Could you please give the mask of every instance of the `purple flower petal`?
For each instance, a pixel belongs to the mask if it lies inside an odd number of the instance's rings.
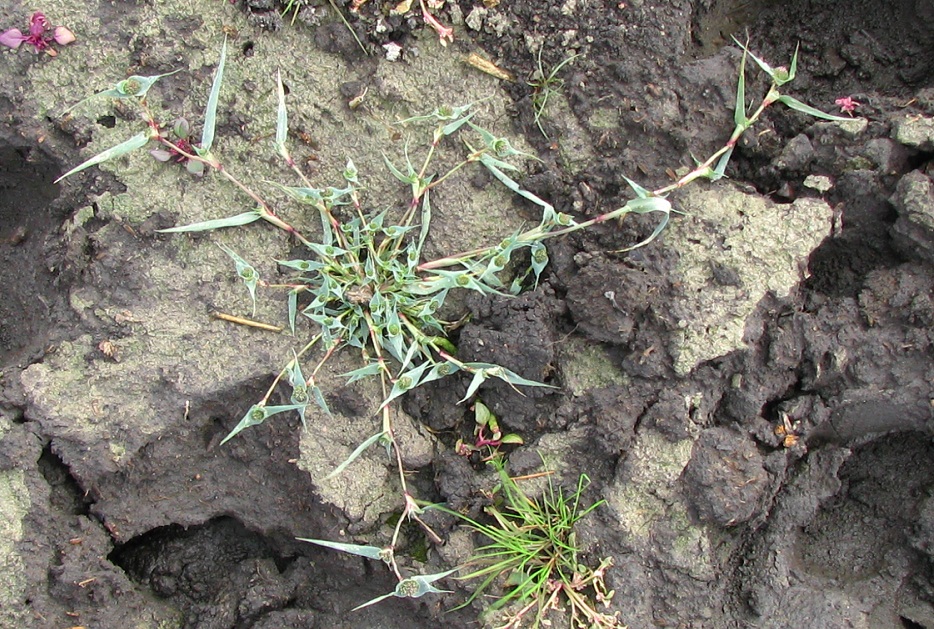
[[[19,47],[21,43],[27,39],[19,29],[14,28],[6,31],[0,34],[0,44],[15,49]]]
[[[49,22],[43,13],[39,12],[35,12],[31,17],[30,26],[30,34],[33,36],[41,36],[46,29],[49,28]]]
[[[193,175],[200,177],[204,175],[204,164],[201,162],[189,161],[186,165],[186,170]]]
[[[60,45],[66,45],[74,42],[76,38],[72,31],[65,27],[59,26],[54,29],[53,39]]]
[[[171,153],[165,150],[161,149],[155,149],[150,151],[150,154],[157,160],[161,162],[165,162],[169,161],[172,157]]]

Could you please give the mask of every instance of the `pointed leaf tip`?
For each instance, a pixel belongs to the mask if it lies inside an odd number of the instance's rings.
[[[132,151],[144,147],[150,140],[150,136],[148,132],[143,132],[123,142],[98,154],[65,173],[53,182],[56,184],[65,178],[71,175],[114,158],[124,155]]]
[[[207,153],[212,146],[215,134],[216,116],[219,94],[223,78],[226,55],[226,37],[225,37],[220,55],[220,59],[216,70],[205,112],[204,126],[200,145],[203,152]]]

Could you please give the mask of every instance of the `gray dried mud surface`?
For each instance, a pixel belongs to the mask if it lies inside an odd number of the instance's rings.
[[[842,95],[861,102],[852,123],[821,122],[775,106],[737,147],[724,181],[685,188],[670,197],[680,214],[658,240],[643,249],[619,251],[651,234],[656,217],[640,216],[549,242],[550,263],[539,286],[511,299],[460,295],[452,320],[468,315],[453,337],[462,360],[492,362],[555,387],[519,393],[499,382],[485,383],[478,396],[525,445],[507,448],[512,473],[533,474],[546,464],[566,489],[588,474],[587,503],[606,499],[578,528],[583,563],[612,557],[610,611],[631,629],[658,627],[934,628],[934,6],[928,0],[855,0],[845,3],[697,0],[448,0],[436,14],[455,29],[455,42],[443,49],[416,9],[400,17],[369,1],[354,15],[338,0],[356,40],[328,2],[305,0],[293,25],[275,0],[50,1],[37,8],[15,0],[0,7],[0,29],[25,26],[34,7],[78,36],[54,58],[24,49],[0,54],[0,260],[5,268],[0,320],[0,628],[397,628],[482,626],[483,601],[452,612],[472,592],[470,582],[441,581],[452,593],[351,608],[392,590],[396,581],[383,565],[296,541],[303,537],[382,545],[402,509],[394,462],[374,447],[334,480],[326,477],[362,440],[379,431],[377,386],[336,377],[360,365],[343,354],[319,376],[334,415],[276,416],[221,446],[219,442],[266,389],[301,339],[217,321],[212,311],[249,316],[252,308],[217,242],[255,255],[260,274],[273,278],[294,245],[280,232],[255,226],[194,237],[160,235],[160,228],[248,211],[250,203],[213,173],[197,180],[140,152],[53,184],[72,165],[138,132],[135,113],[104,98],[63,115],[66,107],[124,77],[179,71],[154,87],[150,105],[163,119],[199,119],[224,36],[230,51],[219,113],[217,149],[231,168],[256,180],[286,178],[269,145],[275,126],[274,72],[280,68],[289,91],[290,145],[313,180],[332,186],[350,157],[366,179],[368,205],[380,209],[405,201],[405,191],[386,176],[383,155],[400,160],[405,142],[391,123],[442,105],[482,102],[477,120],[542,160],[527,163],[521,184],[581,220],[623,205],[631,195],[622,174],[658,188],[728,139],[740,53],[728,43],[749,33],[752,48],[774,64],[787,63],[800,41],[799,77],[789,86],[792,95],[829,113]],[[494,479],[477,459],[456,455],[453,444],[472,435],[473,414],[460,400],[470,380],[453,378],[415,389],[393,411],[410,489],[416,496],[480,518]],[[453,179],[436,200],[430,256],[496,242],[534,220],[536,208],[475,171]],[[407,574],[448,571],[480,542],[437,513],[426,515],[447,543],[431,543],[417,527],[404,527],[397,553]],[[528,78],[576,53],[537,128]],[[503,82],[462,62],[476,52],[517,77]],[[255,319],[285,324],[284,302],[260,298]],[[762,77],[750,70],[747,95],[760,95]],[[315,223],[276,198],[301,227]],[[386,60],[388,43],[401,45],[401,59]]]

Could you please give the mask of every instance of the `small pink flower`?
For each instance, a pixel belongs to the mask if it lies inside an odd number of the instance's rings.
[[[422,1],[422,14],[424,21],[430,25],[436,32],[439,36],[442,46],[446,46],[449,41],[453,43],[453,29],[442,25],[428,10]]]
[[[36,12],[31,16],[30,27],[30,33],[31,37],[37,38],[41,37],[50,26],[48,20],[44,14],[40,12]]]
[[[856,108],[861,105],[861,103],[848,96],[842,97],[835,100],[835,104],[841,108],[841,112],[848,113],[852,115]]]
[[[61,26],[52,28],[51,24],[44,14],[36,11],[31,17],[30,21],[29,34],[25,36],[19,29],[13,28],[0,34],[0,44],[16,50],[24,42],[34,47],[36,52],[44,51],[51,56],[58,54],[51,47],[53,42],[64,46],[76,40],[75,36],[68,28]]]

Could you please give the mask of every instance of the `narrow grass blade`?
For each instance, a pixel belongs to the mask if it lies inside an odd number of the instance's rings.
[[[349,378],[347,384],[351,383],[369,376],[377,375],[381,369],[380,363],[374,362],[366,366],[340,375]]]
[[[557,388],[552,385],[524,378],[512,371],[502,367],[497,366],[487,370],[488,375],[496,377],[514,386],[516,385],[523,386],[543,388]]]
[[[288,296],[288,318],[291,332],[294,337],[295,335],[295,324],[297,312],[297,302],[298,290],[294,289],[289,291]]]
[[[460,404],[468,400],[475,394],[479,387],[488,377],[487,373],[485,369],[477,369],[473,371],[473,377],[463,398],[457,403]]]
[[[274,415],[292,410],[297,410],[301,407],[298,405],[267,406],[253,405],[247,412],[241,420],[235,427],[219,444],[222,445],[247,428],[261,424],[267,419]]]
[[[205,221],[178,227],[156,230],[161,233],[175,233],[208,231],[220,228],[242,226],[256,221],[260,219],[262,215],[259,211],[250,211],[230,217]]]
[[[650,197],[646,198],[633,199],[627,202],[626,206],[630,212],[638,214],[645,214],[655,212],[667,214],[672,210],[671,204],[668,200],[661,197]]]
[[[324,480],[330,480],[336,477],[364,452],[368,448],[379,441],[386,433],[382,431],[367,439],[356,448],[346,460],[341,463],[338,467],[326,476]],[[304,540],[307,541],[315,541],[313,540]]]
[[[299,259],[293,260],[280,260],[276,259],[277,264],[293,269],[304,272],[312,273],[321,269],[324,268],[324,264],[314,260],[303,260]]]
[[[300,202],[315,206],[321,205],[324,199],[324,190],[319,188],[299,187],[286,186],[277,182],[269,180],[264,180],[264,182],[275,187],[284,192],[290,197]]]
[[[709,177],[710,181],[715,181],[724,177],[725,175],[725,170],[733,151],[734,147],[730,147],[719,159],[716,166]]]
[[[356,611],[369,606],[373,605],[386,599],[397,595],[393,592],[388,594],[382,595],[355,607],[350,611]]]
[[[636,194],[640,199],[643,199],[651,197],[651,192],[642,186],[627,177],[623,176],[626,181],[630,187]]]
[[[329,0],[330,5],[338,15],[338,16],[344,25],[351,34],[359,47],[366,56],[370,56],[370,52],[363,44],[356,32],[344,16],[333,0]]]
[[[736,126],[745,128],[748,123],[746,114],[745,91],[745,72],[747,52],[744,48],[740,65],[739,76],[736,93],[736,100],[734,112],[734,121]]]
[[[150,141],[150,136],[148,132],[143,132],[123,142],[100,153],[82,163],[61,176],[52,183],[58,183],[63,179],[71,175],[114,158],[119,157],[144,146]]]
[[[522,189],[520,185],[503,172],[497,167],[497,163],[503,163],[484,153],[480,158],[481,163],[502,183],[509,189],[515,193],[542,207],[543,211],[543,216],[542,223],[554,221],[557,215],[555,211],[554,206],[538,197],[532,193]]]
[[[421,256],[422,249],[429,232],[431,220],[430,190],[426,189],[422,197],[421,222],[421,227],[416,249],[415,262],[416,266]]]
[[[781,95],[777,100],[792,109],[820,119],[832,121],[847,122],[854,119],[851,118],[841,117],[825,113],[798,100],[788,95]]]
[[[219,61],[212,85],[207,105],[205,111],[204,126],[200,146],[201,151],[206,152],[210,151],[214,140],[216,121],[216,116],[219,94],[222,82],[226,56],[226,37],[225,37],[221,52]]]
[[[442,134],[445,136],[449,136],[455,132],[466,123],[474,116],[476,112],[472,112],[467,116],[453,122],[449,123],[442,128]]]
[[[396,168],[387,156],[383,155],[383,159],[391,173],[402,182],[410,185],[417,182],[418,178],[416,173],[410,164],[408,164],[408,174],[404,174]]]
[[[775,79],[775,69],[763,60],[759,58],[750,51],[747,46],[741,43],[734,36],[733,38],[734,42],[741,48],[743,49],[744,53],[749,55],[764,72],[774,79]]]
[[[383,549],[378,547],[363,545],[349,544],[310,538],[296,538],[296,539],[339,551],[364,557],[372,559],[382,559]]]
[[[787,81],[789,82],[795,78],[796,74],[798,55],[800,47],[800,43],[796,45],[796,47],[792,59],[788,73],[788,77]]]
[[[657,238],[667,226],[670,219],[671,205],[667,200],[657,197],[651,198],[630,200],[626,205],[632,213],[643,214],[653,212],[659,212],[663,214],[663,217],[659,224],[650,236],[636,244],[617,251],[622,252],[630,251],[649,244]]]
[[[322,411],[329,416],[333,415],[332,414],[327,403],[322,391],[317,385],[311,387],[312,396],[315,402]]]
[[[284,87],[281,77],[281,72],[277,70],[277,92],[278,98],[277,119],[277,123],[275,141],[275,145],[280,154],[284,153],[288,129],[287,108],[286,110]]]

